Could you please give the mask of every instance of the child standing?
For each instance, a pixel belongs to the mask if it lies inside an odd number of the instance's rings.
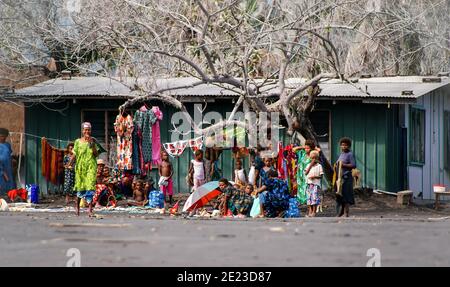
[[[173,182],[172,178],[173,174],[173,168],[171,163],[169,157],[168,153],[166,151],[162,151],[161,153],[161,157],[162,161],[159,165],[159,173],[160,179],[158,183],[159,186],[164,195],[164,201],[166,204],[166,194],[168,194],[169,198],[169,204],[172,205],[173,189]]]
[[[315,217],[317,210],[317,206],[320,205],[320,197],[321,183],[321,179],[323,175],[323,169],[319,161],[319,152],[315,151],[311,151],[310,156],[311,162],[306,169],[305,172],[307,186],[306,190],[308,211],[307,217]]]
[[[339,183],[336,185],[339,185],[340,192],[338,192],[336,202],[337,200],[337,206],[340,210],[338,216],[341,217],[345,215],[345,217],[349,217],[349,209],[350,205],[354,205],[355,203],[353,191],[353,181],[352,170],[356,168],[356,162],[353,154],[350,150],[352,143],[349,138],[342,138],[340,141],[340,147],[342,152],[338,159],[336,165],[341,166],[342,172],[339,173],[341,178],[338,179]]]
[[[274,171],[275,170],[273,167],[273,159],[269,157],[265,158],[264,159],[264,167],[262,168],[261,169],[259,174],[260,182],[259,186],[264,186],[269,177],[268,174],[270,171]]]
[[[66,204],[69,204],[70,197],[75,197],[76,193],[74,192],[75,174],[75,157],[73,151],[74,145],[73,143],[69,143],[66,148],[66,152],[63,160],[64,170],[64,192],[66,196]]]
[[[193,186],[192,191],[193,193],[197,188],[205,183],[205,177],[206,173],[205,164],[203,158],[203,151],[201,150],[197,150],[194,155],[195,159],[191,160],[190,166],[189,169],[189,175],[191,179],[192,177],[192,182]]]
[[[234,179],[235,183],[243,187],[248,183],[248,178],[245,169],[243,169],[242,165],[242,161],[239,159],[237,159],[236,162],[236,166],[234,174]]]

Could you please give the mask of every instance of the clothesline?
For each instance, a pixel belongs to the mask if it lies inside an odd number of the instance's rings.
[[[52,138],[49,138],[44,136],[40,136],[32,134],[21,132],[10,132],[10,135],[23,135],[31,137],[40,139],[45,138],[48,140],[53,141],[55,141],[63,143],[69,143],[72,141],[68,140],[64,140]]]
[[[21,187],[24,187],[24,184],[22,183],[20,174],[21,172],[22,150],[23,144],[23,137],[24,135],[27,136],[40,139],[45,138],[48,140],[52,141],[56,141],[59,143],[69,143],[70,141],[63,140],[51,138],[44,137],[32,134],[30,134],[22,132],[10,132],[10,135],[19,135],[20,137],[19,150],[19,159],[17,173],[17,178],[18,182]]]

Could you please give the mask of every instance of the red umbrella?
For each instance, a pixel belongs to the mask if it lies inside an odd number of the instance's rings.
[[[192,193],[186,201],[183,208],[183,212],[190,211],[204,206],[211,200],[215,198],[221,194],[221,191],[218,189],[219,183],[218,181],[213,181],[205,184],[197,188],[197,190]]]

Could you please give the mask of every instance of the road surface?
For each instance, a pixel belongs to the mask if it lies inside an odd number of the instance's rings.
[[[72,214],[64,213],[15,213],[1,212],[0,217],[0,266],[60,266],[73,265],[75,256],[81,266],[262,266],[347,266],[364,267],[369,261],[371,265],[392,266],[450,266],[450,219],[443,217],[430,219],[426,217],[392,218],[351,218],[347,219],[327,218],[278,220],[254,219],[188,219],[146,215],[106,214],[92,220],[84,214],[78,218]]]

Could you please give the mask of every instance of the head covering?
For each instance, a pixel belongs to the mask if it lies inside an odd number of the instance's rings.
[[[82,123],[82,129],[87,129],[85,128],[91,129],[92,128],[91,123],[87,122],[83,122],[85,123]]]
[[[9,136],[9,130],[4,128],[0,128],[0,136],[7,136],[5,137]]]
[[[98,159],[97,161],[97,165],[105,165],[105,163],[103,159]]]

